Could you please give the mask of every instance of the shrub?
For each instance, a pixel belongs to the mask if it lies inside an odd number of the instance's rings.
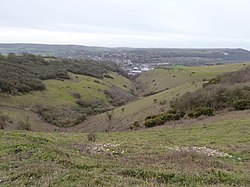
[[[171,102],[171,106],[175,109],[180,110],[191,111],[199,107],[207,107],[212,108],[215,110],[220,110],[229,107],[233,107],[233,101],[243,99],[250,99],[250,86],[244,85],[237,86],[227,85],[210,85],[212,86],[207,86],[206,88],[198,90],[192,93],[189,92],[178,98],[172,101]]]
[[[138,121],[135,121],[132,125],[135,127],[139,127],[140,125]]]
[[[80,123],[86,119],[87,117],[87,112],[88,114],[91,110],[89,111],[80,107],[65,107],[65,106],[61,108],[51,107],[43,106],[39,105],[37,106],[36,107],[36,111],[44,120],[50,124],[55,125],[61,127],[70,127]]]
[[[133,122],[133,123],[130,127],[131,130],[135,128],[138,128],[140,125],[138,121],[137,121]]]
[[[198,118],[200,116],[204,115],[208,116],[212,116],[214,111],[212,108],[206,107],[199,107],[193,110],[193,111],[188,114],[188,116],[192,118],[193,117]]]
[[[233,102],[233,107],[237,110],[243,110],[250,109],[250,99],[240,99],[242,100],[237,100]]]
[[[95,142],[97,138],[96,134],[92,133],[88,133],[87,136],[87,140],[90,141]]]
[[[171,101],[171,106],[175,109],[180,110],[191,111],[199,107],[209,107],[215,110],[219,110],[230,107],[233,107],[233,102],[237,100],[250,99],[250,85],[249,87],[250,79],[250,67],[243,68],[245,69],[234,72],[224,74],[212,79],[207,83],[203,85],[203,89],[200,89],[192,93],[189,92],[178,98]]]
[[[169,121],[175,121],[180,120],[183,116],[184,118],[185,113],[183,112],[179,112],[172,110],[174,111],[169,111],[169,112],[157,115],[149,116],[145,118],[145,121],[144,126],[148,128],[151,127],[162,125]]]
[[[146,120],[144,124],[146,128],[147,127],[148,128],[156,126],[162,125],[166,122],[161,118],[155,118],[147,120]]]

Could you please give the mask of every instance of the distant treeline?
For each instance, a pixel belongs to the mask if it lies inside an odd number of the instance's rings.
[[[45,86],[41,80],[54,79],[69,79],[68,72],[73,72],[71,73],[86,75],[102,79],[104,75],[110,71],[118,72],[120,74],[126,76],[125,72],[119,68],[119,66],[112,62],[103,62],[88,60],[75,60],[71,59],[51,58],[43,58],[45,57],[25,53],[21,55],[17,55],[13,53],[11,53],[6,56],[0,55],[0,92],[8,93],[12,94],[25,93],[36,90],[44,90]]]

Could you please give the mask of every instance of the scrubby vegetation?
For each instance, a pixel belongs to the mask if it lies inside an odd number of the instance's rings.
[[[197,118],[203,115],[208,116],[212,116],[214,112],[215,111],[211,108],[207,107],[199,107],[195,109],[188,114],[189,117],[193,117]]]
[[[109,71],[114,71],[119,73],[123,75],[127,74],[119,68],[115,63],[107,62],[103,62],[87,60],[81,60],[63,59],[51,58],[47,59],[40,56],[29,54],[24,53],[23,55],[18,56],[11,52],[7,57],[1,55],[0,60],[0,92],[3,92],[13,94],[26,93],[35,90],[44,90],[45,86],[42,82],[42,80],[53,79],[61,79],[59,80],[69,79],[68,72],[71,72],[77,74],[87,75],[98,78],[103,78],[105,74]]]
[[[201,109],[210,108],[210,110],[221,110],[227,108],[234,108],[238,110],[248,109],[249,107],[248,101],[250,98],[250,69],[248,66],[247,68],[234,72],[221,75],[211,80],[205,84],[203,88],[191,93],[189,92],[171,102],[171,106],[175,109],[186,111],[192,111],[197,109],[197,108]]]
[[[83,60],[63,59],[52,57],[43,57],[25,53],[21,55],[10,54],[6,56],[0,55],[0,91],[1,103],[5,106],[13,105],[22,110],[29,110],[39,115],[40,119],[50,124],[60,127],[70,127],[84,121],[88,116],[100,113],[108,110],[114,106],[111,105],[121,105],[135,98],[130,92],[130,81],[127,77],[127,74],[114,63],[110,62],[103,62],[88,60]],[[27,129],[24,124],[20,122],[17,126],[20,129]],[[126,89],[119,88],[120,85],[127,85]],[[3,98],[7,98],[6,102]],[[6,126],[3,123],[2,127]]]
[[[109,99],[113,106],[120,106],[128,102],[129,101],[131,101],[135,99],[135,96],[131,93],[124,90],[118,87],[114,86],[111,86],[113,87],[109,90],[105,90],[105,92],[104,92]]]
[[[162,114],[157,115],[149,116],[145,118],[145,124],[144,122],[145,127],[148,127],[146,128],[162,125],[169,121],[176,121],[182,118],[185,114],[184,112],[178,112],[175,110],[171,110],[167,112]]]
[[[250,99],[240,99],[242,100],[237,100],[233,102],[233,105],[236,110],[243,110],[250,109]]]
[[[82,105],[78,106],[74,106],[70,107],[71,106],[53,107],[45,106],[41,105],[37,105],[35,109],[35,113],[36,111],[44,120],[50,124],[57,125],[55,126],[62,127],[70,127],[75,125],[78,124],[86,119],[88,115],[93,115],[98,113],[103,112],[106,110],[104,105],[99,102],[89,102],[79,101],[77,102]]]

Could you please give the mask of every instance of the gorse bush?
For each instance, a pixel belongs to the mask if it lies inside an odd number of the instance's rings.
[[[250,109],[250,99],[240,99],[242,100],[237,100],[233,102],[233,107],[237,110],[243,110]]]
[[[193,111],[188,114],[188,116],[193,118],[197,118],[203,115],[208,116],[212,116],[214,112],[215,111],[211,108],[207,107],[199,107],[193,110]]]
[[[151,127],[162,125],[163,125],[167,122],[171,121],[175,121],[180,120],[183,116],[184,118],[185,113],[183,112],[178,112],[174,110],[170,110],[172,111],[169,111],[165,113],[157,115],[149,116],[145,118],[144,126],[148,128]]]

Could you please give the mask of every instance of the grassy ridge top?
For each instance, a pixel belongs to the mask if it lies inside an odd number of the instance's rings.
[[[0,131],[0,184],[4,186],[50,186],[164,186],[169,185],[176,186],[230,186],[234,185],[243,186],[248,186],[250,183],[249,173],[250,161],[249,146],[250,140],[249,111],[244,113],[238,113],[232,112],[227,115],[235,117],[232,119],[222,120],[225,116],[215,119],[219,122],[199,121],[192,125],[182,126],[156,128],[153,130],[130,132],[102,133],[98,133],[96,142],[88,141],[87,134],[81,133],[49,133],[27,132],[16,132]]]
[[[239,70],[243,67],[245,63],[239,63],[239,64],[217,65],[216,66],[194,67],[176,66],[169,68],[165,68],[157,69],[141,74],[137,79],[139,92],[143,95],[147,95],[155,93],[162,91],[166,89],[169,89],[187,82],[200,81],[198,82],[212,78],[220,74]]]

